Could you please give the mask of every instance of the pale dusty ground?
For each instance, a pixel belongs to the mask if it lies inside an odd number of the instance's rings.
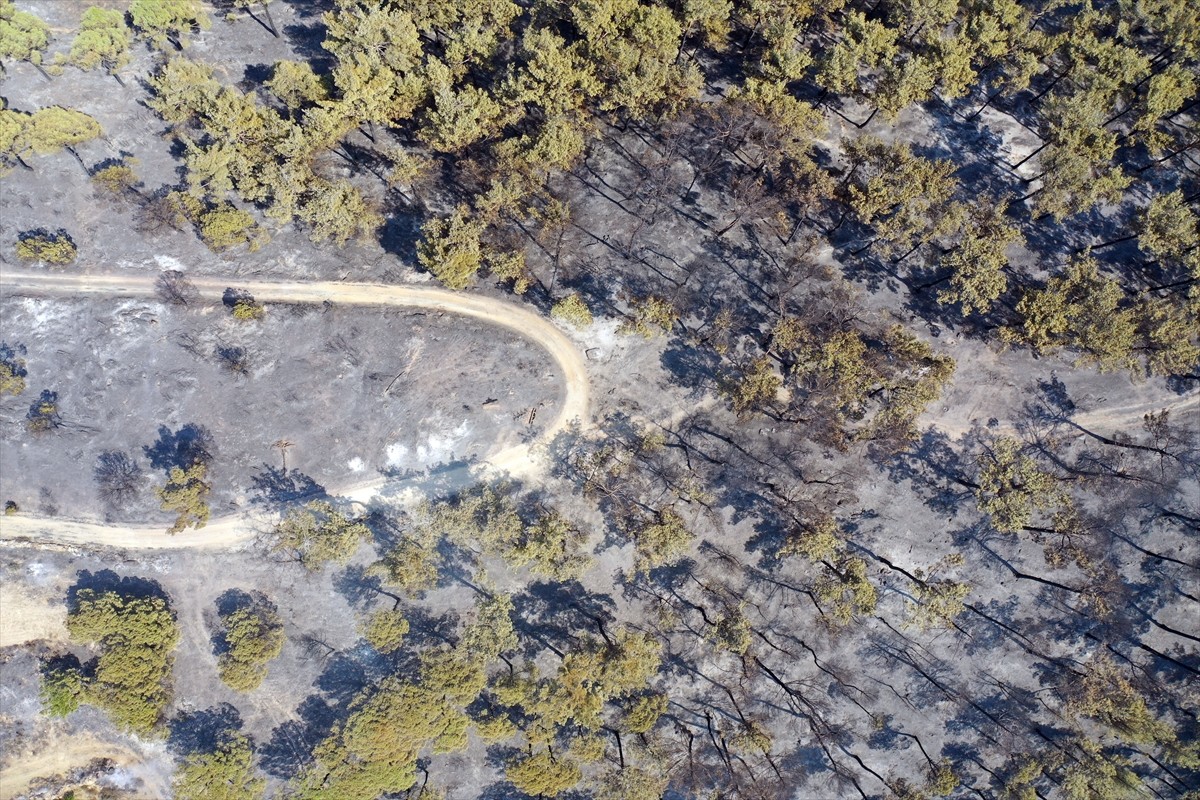
[[[52,735],[30,753],[15,754],[0,771],[0,800],[9,800],[17,797],[35,782],[52,781],[95,759],[109,759],[118,770],[136,764],[141,760],[137,754],[113,742],[101,740],[91,735]],[[169,796],[169,787],[163,783],[156,785],[146,783],[126,796],[130,798],[160,798]]]
[[[32,594],[25,583],[5,582],[0,584],[0,648],[18,645],[41,639],[57,641],[67,638],[64,626],[65,610],[61,596]]]

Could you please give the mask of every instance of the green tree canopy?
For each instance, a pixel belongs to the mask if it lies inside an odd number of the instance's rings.
[[[100,125],[94,118],[82,112],[58,106],[51,106],[28,115],[17,115],[16,121],[20,122],[21,126],[12,146],[19,156],[29,152],[39,155],[55,154],[65,148],[69,149],[101,136],[102,132]]]
[[[359,546],[370,538],[370,530],[360,522],[352,520],[337,510],[328,501],[318,500],[307,503],[303,508],[290,510],[267,538],[267,547],[270,552],[284,555],[301,564],[310,572],[316,571],[331,563],[346,564]]]
[[[73,641],[98,645],[101,649],[93,674],[84,681],[82,701],[99,707],[110,713],[117,724],[140,734],[149,733],[160,722],[171,697],[172,652],[179,640],[179,631],[174,614],[165,599],[155,596],[142,596],[123,590],[98,591],[86,588],[78,590],[65,624]]]
[[[4,61],[26,61],[35,65],[41,65],[43,54],[49,43],[49,26],[39,18],[27,12],[18,10],[10,0],[0,0],[0,75],[4,74]]]
[[[286,639],[283,623],[274,604],[262,596],[257,596],[220,614],[220,644],[222,651],[218,658],[218,670],[222,681],[235,690],[250,691],[258,687],[266,677],[268,665],[281,651]]]
[[[156,491],[163,510],[177,513],[177,518],[167,533],[177,534],[189,526],[198,529],[205,527],[210,515],[209,502],[212,486],[207,477],[207,465],[201,461],[185,469],[175,466],[171,468],[165,485]]]
[[[155,46],[161,49],[169,43],[179,50],[187,44],[187,36],[197,30],[206,30],[212,25],[199,0],[133,0],[129,7],[129,15],[135,30]]]
[[[102,68],[114,75],[128,63],[132,35],[125,23],[124,15],[118,10],[99,7],[90,7],[82,15],[79,32],[73,41],[69,52],[60,62],[84,70]]]
[[[266,787],[266,781],[257,775],[253,750],[249,739],[241,735],[233,735],[220,742],[213,751],[193,753],[184,759],[175,776],[173,784],[174,796],[177,800],[257,800],[262,797]]]

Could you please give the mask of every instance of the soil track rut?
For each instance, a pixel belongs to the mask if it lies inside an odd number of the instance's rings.
[[[589,401],[585,360],[578,347],[553,324],[533,311],[503,300],[424,286],[329,282],[279,282],[223,278],[193,277],[191,281],[204,301],[220,301],[227,287],[250,293],[259,302],[317,304],[327,302],[351,306],[392,307],[418,307],[478,319],[513,331],[544,348],[563,374],[564,396],[560,413],[534,442],[513,446],[493,454],[480,465],[485,471],[518,477],[536,475],[543,466],[539,449],[576,420],[587,426]],[[98,546],[126,549],[229,548],[253,539],[256,527],[240,513],[214,518],[204,528],[166,536],[161,526],[116,525],[22,514],[0,518],[0,538],[69,545]],[[0,278],[0,291],[4,296],[154,297],[156,276],[96,274],[61,274],[6,271]],[[367,500],[386,484],[400,489],[401,482],[382,478],[331,489],[331,493],[359,501]],[[463,467],[463,479],[471,468]]]

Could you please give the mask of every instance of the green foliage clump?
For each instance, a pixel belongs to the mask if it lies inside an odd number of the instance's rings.
[[[0,397],[7,395],[18,395],[25,390],[25,378],[14,370],[10,363],[0,363]]]
[[[352,714],[316,748],[316,761],[300,776],[298,797],[307,800],[372,800],[380,795],[402,793],[413,787],[418,777],[418,758],[433,753],[456,752],[467,746],[467,730],[471,720],[466,711],[487,685],[487,665],[518,645],[512,622],[512,600],[508,595],[496,594],[476,602],[475,619],[464,627],[456,645],[421,652],[418,680],[392,675],[364,691],[352,703]],[[393,614],[389,615],[388,626],[400,619]]]
[[[248,212],[237,209],[226,202],[215,207],[205,209],[193,218],[201,238],[210,249],[218,253],[243,245],[251,252],[258,251],[270,238]]]
[[[909,613],[908,625],[923,631],[938,628],[953,628],[956,619],[965,609],[964,602],[972,587],[968,583],[937,577],[937,573],[948,567],[959,567],[965,562],[961,554],[955,553],[942,559],[927,570],[918,569],[914,572],[916,579],[913,586],[912,599],[906,606]]]
[[[26,428],[33,433],[41,433],[53,430],[59,427],[62,422],[57,393],[49,390],[43,390],[38,399],[32,403],[26,416]]]
[[[285,642],[284,628],[276,606],[261,595],[246,603],[238,604],[220,615],[219,646],[223,649],[218,658],[218,669],[221,680],[236,691],[250,691],[257,688],[265,678],[269,662],[279,655]]]
[[[156,47],[162,49],[169,43],[179,50],[187,44],[187,35],[197,30],[207,30],[211,23],[199,0],[132,0],[128,13],[134,29]]]
[[[593,321],[593,316],[586,304],[577,293],[572,293],[555,303],[551,309],[551,316],[582,330],[591,325]]]
[[[80,665],[77,659],[70,657],[53,659],[43,665],[42,672],[41,695],[42,706],[46,714],[52,717],[64,717],[76,710],[84,699],[85,684]]]
[[[711,634],[712,639],[718,647],[740,656],[747,652],[752,642],[752,630],[743,608],[739,607],[729,610],[721,616],[713,627]]]
[[[1178,738],[1175,728],[1167,722],[1157,719],[1149,707],[1144,696],[1135,688],[1117,665],[1105,657],[1098,657],[1090,664],[1081,679],[1073,682],[1066,693],[1065,709],[1072,717],[1089,717],[1105,725],[1124,741],[1136,745],[1174,745]]]
[[[651,569],[669,564],[683,556],[695,536],[688,528],[684,520],[673,508],[667,507],[658,511],[654,518],[636,529],[633,535],[635,550],[635,570],[643,574]]]
[[[227,202],[210,203],[193,193],[175,190],[156,200],[146,212],[155,216],[159,224],[178,230],[184,230],[190,223],[205,244],[214,252],[220,253],[244,245],[252,253],[270,241],[270,235],[257,223],[252,215],[235,207]]]
[[[582,771],[579,765],[573,761],[562,758],[557,760],[548,748],[544,748],[525,756],[520,757],[509,762],[505,770],[505,776],[520,792],[539,797],[556,797],[575,786],[582,777]]]
[[[883,256],[890,256],[905,252],[915,245],[958,231],[964,222],[964,209],[950,200],[958,186],[953,176],[956,166],[949,160],[933,161],[914,155],[910,147],[903,143],[888,144],[868,134],[846,143],[847,154],[850,159],[853,179],[846,192],[846,202],[862,224],[871,226],[875,234],[874,245]]]
[[[26,376],[25,361],[14,353],[6,346],[0,346],[0,399],[6,395],[15,396],[21,394],[26,388],[25,374]]]
[[[651,693],[636,697],[631,703],[626,713],[624,724],[626,729],[635,734],[644,734],[649,732],[655,725],[668,708],[669,702],[668,695],[661,693]]]
[[[368,203],[352,184],[344,180],[329,182],[313,179],[309,188],[308,198],[299,210],[299,218],[311,227],[310,238],[316,242],[330,240],[340,247],[353,238],[365,238],[382,224],[383,218]]]
[[[231,308],[231,313],[234,318],[243,321],[250,321],[261,320],[265,315],[265,309],[263,305],[250,298],[240,298],[236,300]]]
[[[268,538],[267,546],[270,552],[283,555],[301,564],[310,572],[319,570],[328,564],[346,564],[359,546],[370,538],[370,531],[366,525],[345,516],[326,501],[311,501],[302,508],[290,510]]]
[[[1171,260],[1181,258],[1200,244],[1200,219],[1185,203],[1183,192],[1178,190],[1167,194],[1156,195],[1151,201],[1142,216],[1142,228],[1138,238],[1139,247],[1157,259]]]
[[[524,532],[504,555],[515,566],[528,566],[533,574],[555,580],[566,580],[580,576],[592,561],[580,551],[584,535],[568,520],[555,510],[540,516],[534,523],[525,526]]]
[[[1064,503],[1064,497],[1057,478],[1039,468],[1036,461],[1022,452],[1021,444],[1017,440],[1006,437],[998,439],[980,459],[981,468],[976,494],[980,509],[986,513],[997,530],[1004,532],[1016,532],[1031,525],[1034,510],[1047,510]]]
[[[971,222],[965,229],[961,241],[942,259],[942,266],[951,271],[949,287],[938,292],[937,301],[943,304],[958,304],[965,315],[988,312],[1009,286],[1004,271],[1008,265],[1007,248],[1023,240],[1019,230],[1005,219],[1008,203],[1002,202],[990,208],[980,207],[974,209]]]
[[[868,578],[866,562],[862,558],[843,556],[836,561],[823,563],[824,568],[812,587],[816,598],[828,608],[826,621],[835,626],[849,625],[856,617],[874,612],[878,602],[878,591]]]
[[[388,654],[396,651],[402,646],[403,640],[410,630],[410,623],[400,609],[378,611],[371,615],[364,624],[360,625],[360,633],[367,642],[380,653]]]
[[[74,261],[77,255],[77,247],[68,233],[63,228],[52,232],[40,230],[22,233],[17,243],[16,252],[20,259],[59,266],[67,265]]]
[[[641,4],[635,0],[587,0],[570,6],[570,18],[583,37],[582,50],[588,62],[594,65],[600,88],[599,105],[603,110],[618,110],[634,118],[643,118],[656,109],[685,102],[698,92],[700,77],[695,68],[677,59],[681,48],[682,28],[667,7]]]
[[[91,70],[103,67],[109,74],[114,75],[129,62],[129,52],[132,35],[125,23],[124,15],[120,10],[97,7],[89,7],[82,15],[79,33],[73,41],[68,54],[59,59],[59,63],[76,67],[82,70]]]
[[[415,593],[430,589],[437,581],[440,558],[430,542],[419,541],[410,536],[406,536],[389,549],[380,560],[372,564],[368,569],[369,574],[381,579],[386,585],[407,593]]]
[[[243,735],[226,736],[212,751],[193,753],[185,758],[174,777],[173,787],[175,800],[257,800],[262,797],[266,787],[265,779],[258,777],[254,765],[254,755],[250,741]]]
[[[470,219],[467,209],[461,207],[448,218],[435,218],[426,223],[422,230],[422,239],[418,247],[418,261],[445,285],[452,289],[462,289],[469,285],[482,266],[483,254],[480,238],[485,228],[483,224]]]
[[[38,155],[48,155],[56,153],[65,148],[71,148],[101,136],[102,130],[98,122],[92,117],[82,112],[59,106],[51,106],[26,116],[24,128],[19,139],[21,149],[27,149]]]
[[[172,653],[179,639],[179,630],[173,613],[164,597],[143,596],[119,590],[98,591],[86,588],[78,590],[65,622],[72,641],[82,644],[97,644],[102,650],[89,676],[83,679],[79,700],[106,710],[118,725],[140,734],[148,734],[159,724],[170,701]],[[71,703],[63,689],[73,689],[75,680],[55,670],[51,676],[51,692],[60,710]]]
[[[1020,327],[1006,328],[1002,333],[1007,340],[1027,344],[1039,353],[1049,353],[1065,346],[1079,349],[1079,364],[1095,364],[1103,371],[1121,368],[1132,369],[1137,363],[1133,356],[1137,329],[1133,312],[1123,306],[1124,292],[1117,281],[1100,275],[1095,260],[1075,259],[1062,276],[1051,279],[1043,290],[1027,292],[1018,304],[1017,312],[1021,320]]]
[[[401,793],[413,787],[417,780],[417,757],[424,752],[453,752],[466,746],[465,733],[468,719],[462,710],[442,695],[392,675],[364,693],[354,704],[354,712],[315,749],[315,763],[302,774],[296,796],[302,800],[373,800],[381,795]]]
[[[648,339],[663,333],[669,333],[679,318],[678,311],[665,299],[655,296],[635,299],[631,302],[630,313],[618,330],[622,333],[636,333]]]
[[[124,199],[130,194],[137,194],[137,188],[140,183],[134,168],[137,160],[128,158],[114,163],[110,162],[103,166],[99,166],[91,174],[92,183],[110,196],[117,199]]]
[[[308,62],[284,61],[275,62],[272,77],[264,86],[290,108],[295,109],[314,104],[329,98],[329,86],[326,77],[317,75]]]
[[[85,113],[57,106],[43,108],[31,114],[5,108],[0,105],[0,177],[16,163],[30,169],[24,159],[31,155],[48,155],[56,153],[65,148],[74,153],[75,146],[99,137],[102,132],[98,122]]]
[[[781,550],[781,556],[800,555],[821,568],[812,585],[813,594],[822,605],[823,619],[830,626],[841,627],[850,624],[857,616],[874,612],[878,602],[878,591],[868,578],[866,561],[848,554],[846,541],[841,527],[833,517],[823,514],[799,532]]]
[[[210,516],[209,499],[212,487],[207,478],[207,464],[198,461],[186,469],[175,467],[171,468],[165,485],[156,490],[163,510],[178,514],[176,520],[167,532],[173,534],[178,533],[188,527],[199,529],[205,526]]]
[[[660,643],[649,635],[623,627],[605,641],[588,640],[564,656],[556,673],[542,677],[533,669],[503,677],[491,686],[498,702],[513,709],[512,719],[523,720],[520,729],[526,743],[525,752],[506,763],[506,777],[525,790],[560,793],[574,786],[582,777],[581,763],[599,760],[604,748],[593,736],[606,726],[605,708],[610,704],[631,705],[638,710],[635,726],[649,730],[665,702],[646,699],[647,684],[660,670],[662,649]]]
[[[544,512],[528,523],[520,515],[507,487],[478,486],[449,501],[422,505],[412,516],[412,523],[404,539],[390,550],[370,569],[391,585],[406,591],[419,591],[430,587],[437,578],[436,543],[443,537],[465,547],[481,546],[485,553],[499,555],[514,567],[528,567],[535,575],[556,580],[565,580],[579,575],[591,561],[581,551],[584,535],[562,515],[552,510]]]
[[[4,75],[2,61],[26,61],[35,65],[42,64],[42,55],[49,43],[49,25],[34,15],[17,9],[11,0],[0,0],[0,75]]]
[[[731,402],[734,412],[740,417],[745,417],[752,411],[762,408],[774,401],[783,382],[776,372],[769,357],[763,356],[753,360],[747,368],[739,375],[722,381],[721,391]]]

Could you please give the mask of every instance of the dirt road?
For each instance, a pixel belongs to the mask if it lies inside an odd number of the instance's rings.
[[[327,282],[277,282],[197,277],[192,280],[203,300],[220,301],[226,289],[232,286],[266,303],[334,303],[363,306],[422,307],[475,318],[512,330],[538,344],[554,359],[564,377],[565,396],[561,412],[536,442],[507,448],[491,455],[482,466],[485,473],[506,473],[515,477],[535,476],[542,467],[540,448],[575,420],[588,424],[588,384],[584,359],[578,347],[548,320],[532,311],[505,301],[425,286]],[[216,517],[204,528],[169,536],[158,526],[117,526],[94,522],[21,515],[0,518],[0,538],[81,546],[103,546],[124,549],[222,549],[248,542],[269,519],[254,520],[240,514]],[[0,293],[7,295],[125,297],[153,297],[155,276],[63,274],[8,271],[0,275]],[[1139,421],[1146,412],[1167,409],[1180,412],[1200,407],[1200,392],[1182,398],[1101,409],[1076,415],[1074,421],[1085,428],[1119,427]],[[404,489],[403,483],[380,478],[330,490],[334,494],[365,503],[387,484],[390,489]],[[927,423],[953,436],[964,435],[971,427],[926,417]],[[464,467],[439,477],[450,483],[472,481],[472,469]]]
[[[8,753],[8,764],[0,769],[0,800],[9,800],[23,794],[35,780],[66,776],[69,772],[86,765],[94,759],[109,759],[119,767],[141,762],[139,754],[114,742],[104,741],[87,734],[71,736],[54,734],[49,742],[41,743],[36,752]],[[128,797],[137,798],[167,797],[170,790],[165,781],[158,785],[147,785],[139,787]]]
[[[561,411],[535,442],[510,447],[491,455],[481,466],[484,472],[505,473],[517,477],[536,475],[542,467],[541,447],[577,419],[587,425],[589,401],[585,360],[578,347],[552,323],[532,310],[501,300],[425,286],[327,282],[276,282],[195,277],[191,280],[203,300],[219,302],[228,287],[251,293],[257,301],[267,303],[332,303],[353,306],[419,307],[478,319],[517,332],[546,350],[562,373],[565,394]],[[206,527],[169,536],[158,526],[128,526],[21,514],[0,519],[0,538],[129,549],[226,548],[251,540],[257,532],[255,522],[237,514],[212,519]],[[92,297],[155,297],[155,276],[38,273],[6,270],[0,277],[0,295]],[[403,486],[381,478],[349,486],[331,488],[331,493],[365,502],[387,483],[389,489]],[[461,479],[469,480],[468,469],[463,467]]]

